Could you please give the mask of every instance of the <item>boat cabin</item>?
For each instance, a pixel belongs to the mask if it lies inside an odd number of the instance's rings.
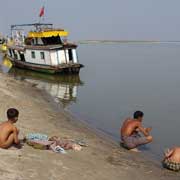
[[[63,65],[74,64],[78,64],[78,59],[76,50],[77,46],[76,44],[70,43],[67,41],[67,37],[69,33],[63,29],[56,29],[52,27],[52,24],[40,24],[36,24],[11,25],[12,42],[8,44],[8,56],[17,61],[20,61],[29,63],[37,65],[58,66]],[[35,28],[36,29],[29,31],[26,36],[23,30],[20,28],[26,26],[34,26]]]

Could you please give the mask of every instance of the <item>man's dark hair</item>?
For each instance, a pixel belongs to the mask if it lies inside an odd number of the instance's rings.
[[[18,117],[19,113],[19,111],[18,110],[14,108],[11,108],[7,110],[7,115],[8,119],[12,119],[16,117]]]
[[[134,119],[138,119],[140,116],[142,118],[144,115],[144,113],[140,111],[136,111],[134,114]]]

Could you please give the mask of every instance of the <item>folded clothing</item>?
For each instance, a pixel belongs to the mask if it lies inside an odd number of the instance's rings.
[[[49,139],[47,135],[38,133],[30,133],[26,135],[26,140],[38,140],[47,141]]]
[[[59,146],[66,150],[73,149],[73,146],[74,142],[73,144],[71,140],[63,139],[60,138],[56,136],[54,136],[48,139],[51,141],[54,141],[54,145],[57,146]]]
[[[55,141],[54,141],[56,146],[59,146],[66,150],[74,149],[73,148],[73,143],[69,142],[71,141],[65,140],[57,140]]]
[[[44,150],[48,150],[50,147],[54,142],[53,141],[41,140],[27,140],[26,143],[30,146],[31,146],[36,149]]]
[[[48,138],[48,136],[44,134],[35,133],[31,133],[26,136],[26,143],[36,149],[47,150],[49,149],[55,152],[66,154],[66,150],[70,150],[71,149],[77,151],[79,151],[83,148],[80,146],[87,146],[87,145],[84,141],[76,140],[78,141],[73,141],[71,140],[58,138],[57,136],[54,136],[50,138]]]
[[[66,154],[66,152],[62,147],[58,145],[56,147],[56,144],[54,143],[50,145],[50,149],[54,152],[59,153]]]

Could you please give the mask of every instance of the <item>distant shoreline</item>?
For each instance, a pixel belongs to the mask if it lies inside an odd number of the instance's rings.
[[[92,44],[107,43],[151,43],[149,44],[156,43],[180,43],[180,41],[168,41],[152,40],[79,40],[78,43],[81,44]]]

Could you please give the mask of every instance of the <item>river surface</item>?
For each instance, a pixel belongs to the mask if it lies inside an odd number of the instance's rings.
[[[146,146],[145,150],[159,158],[165,148],[179,145],[180,129],[180,43],[137,44],[124,43],[126,44],[85,44],[79,45],[78,52],[80,62],[86,66],[82,69],[79,76],[52,76],[15,69],[13,68],[9,73],[18,80],[26,80],[34,83],[37,87],[45,90],[51,94],[58,103],[62,104],[64,109],[70,111],[77,117],[86,121],[89,125],[106,134],[116,141],[119,141],[119,129],[124,119],[133,115],[134,111],[139,110],[144,111],[144,125],[153,127],[152,134],[155,141],[151,144]],[[6,68],[1,69],[6,70]]]

